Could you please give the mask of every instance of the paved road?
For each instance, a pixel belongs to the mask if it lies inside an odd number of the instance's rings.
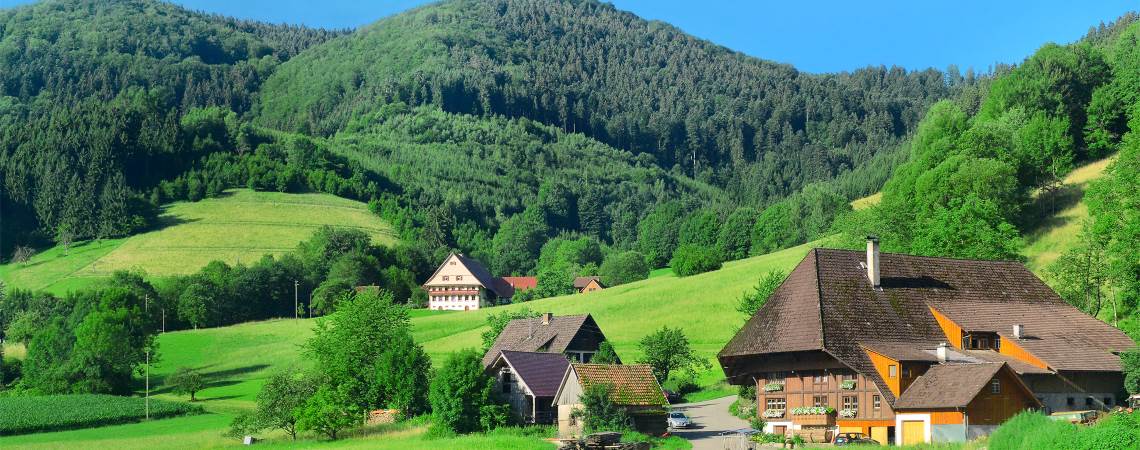
[[[685,430],[676,430],[673,434],[680,436],[692,442],[694,450],[722,450],[722,439],[717,436],[720,432],[749,427],[747,422],[731,415],[728,411],[728,407],[737,397],[731,396],[702,402],[672,405],[673,410],[685,412],[695,423],[695,427]]]

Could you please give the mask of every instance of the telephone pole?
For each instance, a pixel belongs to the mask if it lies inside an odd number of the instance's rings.
[[[298,280],[294,280],[295,288],[295,295],[294,297],[295,303],[294,307],[295,319],[299,319],[299,315],[298,308],[299,308],[298,297],[299,282]]]
[[[148,343],[146,348],[145,377],[145,419],[149,421],[149,366],[150,346]],[[149,294],[144,294],[144,310],[148,319],[147,322],[149,322]]]

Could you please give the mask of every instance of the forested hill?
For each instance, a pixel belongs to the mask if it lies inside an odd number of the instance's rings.
[[[335,36],[341,32],[249,22],[189,11],[171,4],[142,0],[95,1],[91,0],[46,1],[0,11],[0,207],[5,215],[0,222],[0,251],[8,252],[13,244],[41,241],[30,234],[38,232],[52,240],[62,233],[77,238],[120,236],[135,230],[149,220],[136,194],[145,193],[162,180],[181,175],[208,145],[193,145],[194,133],[186,133],[185,115],[196,107],[217,106],[240,114],[251,108],[262,82],[278,64],[306,48]]]
[[[282,65],[265,83],[257,120],[264,125],[287,130],[328,135],[343,129],[354,118],[392,101],[435,105],[449,112],[523,117],[586,134],[619,149],[653,156],[657,165],[727,189],[739,203],[761,205],[795,191],[809,181],[829,179],[846,170],[864,165],[877,153],[892,151],[912,131],[929,105],[973,80],[932,70],[909,72],[899,68],[872,67],[851,73],[820,75],[801,73],[792,67],[750,57],[688,35],[665,23],[645,20],[598,1],[513,0],[454,0],[426,6],[389,18],[306,51]],[[885,169],[856,190],[876,191],[886,175]]]

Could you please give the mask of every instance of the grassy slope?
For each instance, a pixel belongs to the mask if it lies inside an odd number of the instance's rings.
[[[278,254],[291,250],[321,225],[331,225],[357,228],[368,232],[378,244],[393,242],[394,236],[389,226],[368,211],[363,203],[323,194],[292,194],[235,190],[223,197],[191,203],[181,202],[166,206],[161,218],[164,226],[156,230],[122,239],[80,243],[66,254],[58,247],[47,250],[33,258],[27,266],[9,264],[0,266],[0,279],[13,286],[47,290],[60,293],[103,279],[116,270],[142,268],[150,275],[157,276],[192,273],[214,259],[229,263],[254,262],[266,253]]]
[[[1030,231],[1026,237],[1026,246],[1021,253],[1028,258],[1027,265],[1041,276],[1045,268],[1071,247],[1081,229],[1083,221],[1088,218],[1088,210],[1082,199],[1089,182],[1103,176],[1107,167],[1116,157],[1112,156],[1078,168],[1065,177],[1062,187],[1062,197],[1069,201],[1059,200],[1063,206],[1034,230]]]

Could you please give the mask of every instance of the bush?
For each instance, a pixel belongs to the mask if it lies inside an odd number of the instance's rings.
[[[643,280],[648,278],[650,272],[650,268],[645,259],[644,255],[635,251],[626,251],[628,252],[613,253],[606,257],[599,269],[599,273],[602,278],[602,283],[606,286],[611,287],[635,281]]]
[[[17,397],[0,398],[0,435],[9,435],[55,431],[103,426],[139,421],[145,417],[145,398],[90,394],[78,395],[64,395]],[[202,412],[201,408],[191,404],[150,399],[150,415],[151,419],[171,417]]]
[[[484,373],[480,356],[473,350],[470,349],[450,354],[431,382],[430,395],[434,426],[457,433],[467,433],[477,431],[483,426],[481,419],[482,408],[488,404],[491,387],[491,379]]]
[[[712,248],[694,245],[685,245],[678,248],[674,253],[673,257],[670,262],[671,267],[678,276],[684,277],[715,270],[721,268],[722,262],[716,251]]]
[[[1077,426],[1066,422],[1052,420],[1042,414],[1031,412],[1022,412],[1006,422],[992,433],[989,439],[989,448],[996,450],[1006,450],[1036,448],[1070,448],[1077,431]]]

